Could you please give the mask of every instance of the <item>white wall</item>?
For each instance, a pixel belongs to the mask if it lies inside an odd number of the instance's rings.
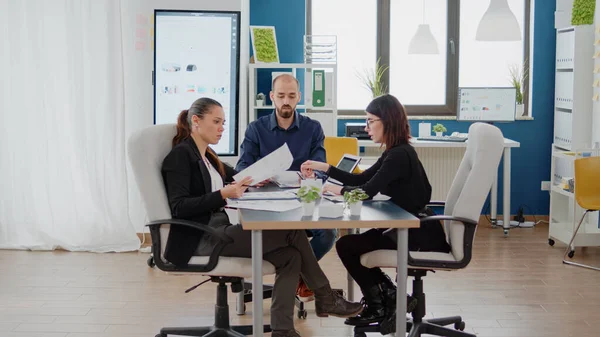
[[[152,77],[153,63],[152,34],[154,9],[210,10],[220,10],[241,11],[240,72],[239,120],[238,139],[242,141],[247,123],[247,71],[249,56],[249,0],[127,0],[121,2],[121,16],[123,28],[123,42],[125,121],[127,136],[137,130],[153,124],[153,94]],[[130,218],[140,233],[146,221],[145,214],[130,168],[128,166],[129,187]],[[224,157],[224,161],[235,164],[237,157]]]

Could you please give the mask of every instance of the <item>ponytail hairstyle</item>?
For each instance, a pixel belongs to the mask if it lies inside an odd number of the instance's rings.
[[[177,119],[177,132],[172,141],[172,145],[173,147],[180,143],[191,136],[191,128],[192,116],[196,115],[202,120],[206,114],[209,113],[211,108],[215,106],[222,107],[222,105],[216,100],[206,97],[202,97],[193,102],[189,109],[181,111]],[[225,169],[224,165],[220,160],[215,152],[209,147],[207,147],[206,155],[209,160],[217,166],[217,170],[223,178],[225,176]]]

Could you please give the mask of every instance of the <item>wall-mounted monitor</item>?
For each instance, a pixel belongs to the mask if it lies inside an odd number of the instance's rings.
[[[226,119],[225,130],[219,144],[210,146],[220,155],[237,156],[238,152],[239,95],[240,41],[239,37],[240,27],[240,12],[228,11],[210,11],[154,10],[154,124],[176,123],[177,117],[182,110],[188,109],[195,100],[201,97],[210,97],[222,104]]]
[[[458,92],[458,103],[457,120],[461,121],[476,122],[511,122],[515,120],[516,106],[516,88],[512,87],[497,87],[493,88],[475,87],[461,87]]]

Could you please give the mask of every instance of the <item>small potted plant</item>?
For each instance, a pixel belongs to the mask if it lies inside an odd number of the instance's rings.
[[[350,210],[350,215],[360,215],[363,200],[368,199],[368,195],[361,189],[355,189],[351,191],[344,192],[344,201],[346,205]]]
[[[441,124],[439,123],[433,126],[433,130],[436,134],[436,136],[440,137],[444,134],[443,133],[447,131],[447,129]]]
[[[312,216],[314,212],[316,200],[320,197],[320,189],[315,186],[304,186],[299,189],[297,194],[301,201],[304,213],[304,216]]]
[[[256,106],[259,107],[263,107],[264,105],[265,99],[265,95],[262,93],[258,93],[256,97]]]

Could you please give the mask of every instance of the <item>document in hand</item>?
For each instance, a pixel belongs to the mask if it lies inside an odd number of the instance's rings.
[[[256,184],[275,176],[289,169],[293,161],[293,157],[286,143],[279,148],[250,166],[240,172],[233,177],[236,182],[246,177],[252,177],[252,184]]]

